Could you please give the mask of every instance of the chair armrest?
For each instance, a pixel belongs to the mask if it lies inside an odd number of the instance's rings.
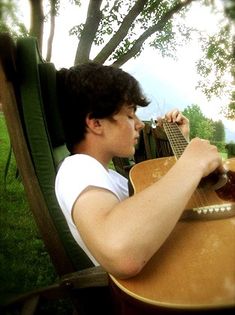
[[[108,286],[109,280],[108,274],[107,273],[102,267],[98,266],[97,267],[93,267],[89,268],[79,271],[62,276],[60,280],[60,286],[63,287],[67,287],[75,289],[80,289],[92,287],[101,287]]]
[[[69,297],[70,293],[80,289],[105,287],[108,286],[109,280],[108,274],[104,270],[101,266],[89,268],[79,271],[64,275],[63,277],[53,284],[48,286],[17,295],[7,300],[1,302],[0,311],[8,309],[17,305],[23,305],[23,308],[29,307],[33,309],[25,314],[34,314],[34,311],[41,298],[48,300],[52,300]],[[33,306],[31,305],[33,300]]]

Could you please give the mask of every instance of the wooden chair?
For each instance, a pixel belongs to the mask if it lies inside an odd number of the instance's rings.
[[[160,158],[163,157],[172,156],[173,154],[170,144],[166,135],[163,129],[157,126],[156,127],[152,127],[151,122],[147,121],[143,130],[143,135],[146,153],[146,159]]]
[[[19,38],[16,42],[7,34],[0,34],[0,97],[13,150],[29,203],[40,233],[59,277],[58,282],[46,288],[42,288],[17,297],[10,301],[7,301],[0,307],[4,309],[12,305],[22,305],[22,314],[33,314],[42,298],[47,299],[63,297],[70,297],[76,311],[80,314],[94,314],[99,312],[103,314],[112,314],[107,273],[100,267],[95,267],[88,257],[73,239],[56,199],[54,189],[54,182],[58,165],[68,154],[64,141],[64,136],[59,114],[57,109],[56,92],[56,70],[53,64],[44,62],[38,52],[36,39],[31,37]]]
[[[135,163],[134,159],[126,158],[114,157],[112,160],[114,166],[116,171],[122,175],[127,178],[129,177],[129,172],[131,168]]]

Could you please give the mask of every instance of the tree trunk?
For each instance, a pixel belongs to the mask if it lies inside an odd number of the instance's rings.
[[[52,45],[54,37],[55,28],[55,24],[56,8],[55,9],[56,0],[51,0],[50,3],[51,8],[50,13],[50,33],[48,39],[47,48],[47,52],[46,61],[50,61],[51,60],[52,50]]]
[[[101,3],[102,5],[102,0],[90,0],[87,16],[86,22],[84,26],[78,46],[77,50],[74,64],[76,65],[77,64],[86,62],[89,60],[89,56],[92,44],[102,16],[100,9]]]
[[[44,20],[43,5],[42,7],[43,0],[29,0],[30,5],[31,9],[31,18],[30,35],[36,37],[38,42],[38,46],[41,53],[42,50],[43,32],[43,24]]]

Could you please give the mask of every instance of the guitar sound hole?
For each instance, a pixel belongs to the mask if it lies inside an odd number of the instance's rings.
[[[228,171],[227,174],[227,178],[228,176],[227,182],[224,186],[217,190],[216,191],[217,195],[222,199],[227,201],[231,201],[235,202],[235,172],[231,171]]]

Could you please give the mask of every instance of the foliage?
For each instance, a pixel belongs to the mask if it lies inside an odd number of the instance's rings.
[[[118,60],[120,56],[127,53],[140,37],[141,34],[152,29],[153,25],[157,25],[166,15],[172,8],[172,3],[164,1],[155,1],[147,1],[142,10],[131,25],[129,30],[126,36],[122,42],[121,41],[115,50],[111,55],[109,59],[114,61]],[[173,20],[168,18],[163,29],[152,33],[155,35],[149,38],[149,45],[157,49],[164,56],[174,57],[177,48],[183,41],[183,37],[189,38],[189,29],[184,25],[174,25]],[[134,4],[134,0],[126,3],[126,11],[122,6],[121,0],[117,5],[112,7],[109,12],[106,7],[107,14],[104,15],[99,27],[95,43],[100,44],[104,43],[103,36],[106,35],[113,35],[116,29],[120,27],[125,16],[122,12],[129,12]],[[138,56],[144,48],[144,44],[134,57]],[[179,36],[176,41],[175,33],[176,33],[180,34],[182,38]],[[109,8],[109,5],[105,6]],[[107,25],[107,31],[105,30]],[[110,16],[112,17],[110,21]]]
[[[235,20],[235,4],[234,0],[224,0],[225,6],[225,12],[227,15],[231,20]]]
[[[74,64],[82,63],[89,60],[93,46],[100,46],[100,50],[93,60],[100,63],[108,62],[120,67],[130,59],[138,57],[147,45],[151,46],[164,56],[175,58],[177,48],[185,44],[198,30],[190,28],[185,24],[184,18],[189,10],[193,10],[192,4],[197,0],[132,0],[128,1],[122,0],[99,0],[93,1],[89,0],[86,23],[76,25],[71,29],[70,34],[75,35],[79,41]],[[203,48],[204,54],[198,63],[198,70],[202,78],[198,85],[208,97],[215,95],[220,95],[231,92],[226,79],[226,73],[233,67],[232,46],[232,24],[222,15],[220,26],[217,33],[210,36],[201,36],[199,43]],[[39,4],[48,4],[44,6],[38,22],[38,15],[32,13],[31,22],[31,32],[38,37],[40,48],[41,40],[42,24],[50,19],[51,30],[48,40],[47,60],[50,60],[55,23],[54,17],[59,14],[62,0],[44,0],[34,1],[30,0],[32,12],[36,12]],[[20,24],[17,18],[18,3],[14,0],[6,0],[0,7],[0,19],[3,29],[6,28],[6,18],[12,17],[14,25]],[[226,15],[232,19],[234,15],[234,1],[226,0],[224,10]],[[209,6],[217,13],[217,0],[199,0],[201,5]],[[224,112],[229,117],[234,115],[234,95],[230,105],[224,108]],[[81,6],[82,0],[69,0],[72,5]]]
[[[0,4],[0,32],[6,32],[10,33],[13,37],[16,37],[20,35],[25,35],[28,33],[26,28],[24,24],[20,21],[19,22],[19,17],[17,16],[17,12],[19,9],[19,5],[20,4],[13,0],[11,1],[1,1]]]
[[[212,121],[204,116],[199,106],[195,104],[194,104],[190,106],[186,107],[182,113],[190,120],[190,138],[199,137],[205,139],[211,140],[213,136],[214,132],[214,126]]]
[[[231,72],[233,79],[232,86],[233,84],[233,90],[231,94],[230,101],[228,105],[223,107],[222,112],[228,119],[235,119],[235,34],[233,34],[233,38],[232,45],[233,45],[232,50],[232,65]],[[234,26],[235,16],[235,1],[233,0],[224,0],[225,8],[225,14],[229,17],[233,24]]]
[[[225,131],[223,123],[220,119],[219,121],[217,121],[213,122],[214,126],[214,130],[213,139],[215,141],[221,142],[225,142]]]
[[[228,106],[222,108],[222,112],[226,118],[227,117],[229,119],[235,119],[235,91],[232,91],[231,95],[230,104],[229,102]],[[235,79],[235,74],[234,76],[234,81]]]
[[[217,32],[209,36],[201,33],[198,30],[190,28],[186,25],[183,18],[192,7],[193,10],[192,1],[162,0],[141,1],[137,0],[126,1],[122,0],[114,1],[96,1],[97,5],[93,7],[93,13],[91,6],[89,6],[86,22],[76,26],[71,30],[71,34],[76,35],[79,40],[75,62],[75,64],[86,62],[90,59],[90,53],[93,44],[102,47],[98,54],[94,57],[94,61],[102,63],[108,62],[120,67],[131,58],[135,58],[139,56],[144,49],[146,45],[152,46],[164,57],[170,57],[175,58],[177,48],[185,44],[196,32],[199,37],[199,45],[202,45],[203,55],[197,64],[198,71],[201,76],[198,86],[206,95],[209,100],[212,96],[231,95],[231,88],[227,78],[228,72],[232,71],[234,59],[232,45],[232,39],[233,29],[231,24],[223,13],[223,8],[217,9],[216,1],[204,0],[200,0],[201,5],[205,5],[210,6],[212,11],[216,14],[219,12],[221,18],[220,25]],[[234,116],[234,97],[229,105],[225,104],[223,112],[230,118]],[[90,17],[94,17],[96,13],[95,26],[92,30],[90,26],[91,21]]]
[[[235,157],[235,143],[228,143],[226,146],[226,148],[228,152],[228,158],[233,157]]]
[[[222,91],[226,91],[226,87],[228,86],[228,80],[224,77],[226,74],[226,69],[231,69],[233,62],[232,47],[231,30],[232,26],[228,24],[224,24],[221,28],[218,33],[207,38],[201,39],[203,43],[202,48],[207,58],[202,58],[198,61],[197,65],[198,73],[203,77],[203,81],[200,81],[198,85],[206,95],[210,98],[211,95],[215,95],[220,96]]]
[[[175,56],[175,51],[178,45],[182,45],[184,41],[189,39],[191,32],[189,28],[181,22],[175,24],[173,17],[176,15],[182,16],[194,0],[179,1],[173,0],[169,1],[159,0],[133,0],[129,1],[119,0],[114,1],[96,1],[96,5],[90,6],[89,4],[86,23],[77,25],[71,30],[71,34],[76,35],[79,40],[78,48],[75,63],[81,63],[88,60],[92,42],[89,43],[89,50],[84,54],[80,46],[82,46],[84,37],[90,42],[89,36],[95,45],[99,46],[103,46],[101,50],[93,60],[102,63],[107,61],[112,62],[117,66],[121,66],[128,60],[133,57],[137,57],[144,48],[146,42],[165,56]],[[90,26],[91,18],[97,15],[96,26],[92,29]],[[88,30],[93,32],[93,36],[88,35]],[[100,9],[102,3],[103,7]]]
[[[224,126],[221,120],[217,121],[214,121],[211,119],[206,118],[203,114],[199,106],[195,104],[194,104],[190,106],[189,106],[185,109],[184,109],[183,113],[190,121],[190,138],[199,137],[201,138],[210,140],[213,144],[217,146],[217,147],[220,152],[224,152],[226,151],[225,146],[225,131]]]
[[[74,26],[69,33],[77,37],[78,43],[74,64],[84,63],[90,60],[93,49],[99,47],[99,52],[94,56],[93,61],[101,63],[109,63],[119,67],[132,58],[138,57],[147,45],[156,49],[162,56],[175,58],[177,48],[188,42],[194,34],[198,33],[199,43],[203,49],[203,55],[197,64],[198,71],[201,76],[198,86],[209,98],[212,96],[231,95],[230,104],[221,104],[223,108],[222,113],[232,120],[235,116],[235,94],[232,90],[232,85],[228,81],[228,73],[231,72],[235,79],[234,61],[235,51],[232,39],[234,28],[231,22],[234,18],[234,0],[223,0],[224,6],[218,6],[219,0],[198,0],[197,4],[210,7],[212,12],[221,17],[218,30],[210,35],[200,33],[197,29],[189,28],[184,19],[188,12],[193,10],[195,0],[132,0],[128,1],[122,0],[90,0],[88,5],[86,21]],[[31,7],[31,12],[35,12],[39,2],[44,11],[31,16],[31,34],[37,35],[40,48],[42,33],[42,24],[49,20],[51,28],[48,40],[47,60],[49,61],[51,57],[56,15],[61,14],[61,6],[62,0],[41,0],[37,1],[29,0]],[[6,0],[0,3],[0,30],[10,29],[17,34],[26,34],[26,30],[20,22],[16,13],[20,6],[16,0]],[[80,6],[86,1],[76,0],[68,0],[72,5]],[[13,21],[8,24],[9,20]]]

